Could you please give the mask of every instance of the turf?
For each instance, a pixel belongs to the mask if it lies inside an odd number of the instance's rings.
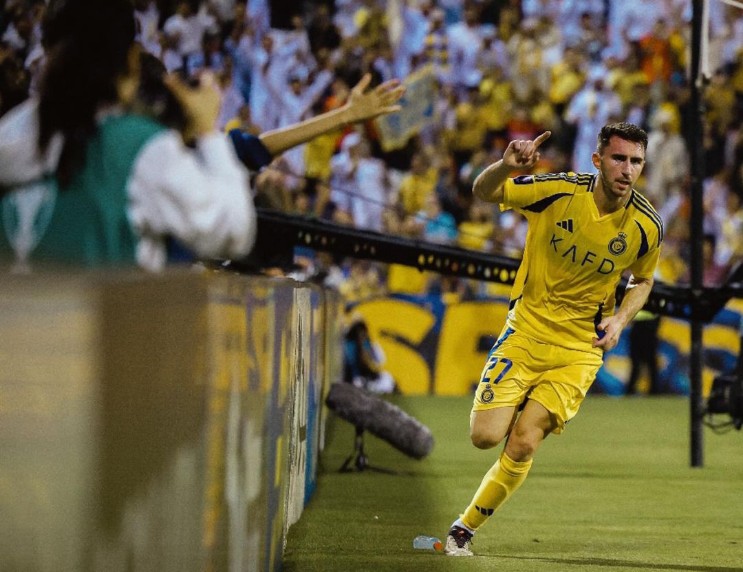
[[[299,572],[424,571],[624,571],[655,570],[714,572],[743,571],[743,432],[734,431],[721,435],[704,431],[704,468],[690,468],[689,401],[684,397],[624,398],[589,396],[577,417],[568,426],[564,434],[548,438],[538,452],[532,471],[522,488],[475,536],[473,558],[453,558],[412,548],[412,538],[421,533],[443,538],[451,521],[462,511],[500,450],[480,451],[468,444],[469,398],[429,397],[396,397],[393,402],[431,428],[437,442],[431,455],[420,461],[408,458],[384,441],[365,435],[365,448],[370,464],[398,471],[393,475],[370,471],[342,473],[337,471],[353,450],[353,426],[337,418],[331,417],[317,490],[298,523],[290,529],[282,570]]]

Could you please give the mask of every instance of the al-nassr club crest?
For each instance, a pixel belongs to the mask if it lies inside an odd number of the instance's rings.
[[[617,237],[614,238],[609,242],[608,247],[610,253],[616,256],[618,256],[625,252],[627,248],[626,234],[623,232],[619,232]]]

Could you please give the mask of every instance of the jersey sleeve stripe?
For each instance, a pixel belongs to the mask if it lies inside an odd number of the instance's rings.
[[[650,207],[642,204],[636,199],[637,195],[633,193],[631,201],[637,210],[649,218],[651,222],[655,225],[658,231],[658,244],[659,246],[663,239],[663,224],[657,213]]]
[[[537,213],[543,212],[544,210],[556,201],[563,197],[572,195],[572,193],[566,193],[557,193],[546,197],[529,205],[522,207],[524,211],[525,210]]]
[[[578,174],[570,174],[562,172],[564,173],[549,173],[536,175],[533,177],[535,181],[552,181],[561,180],[581,186],[589,186],[594,177],[593,175],[584,173]]]
[[[636,219],[635,222],[640,232],[641,236],[641,244],[637,256],[638,259],[648,252],[649,248],[647,236],[642,226]]]
[[[648,200],[638,192],[633,191],[633,196],[636,205],[643,205],[648,212],[648,214],[653,216],[658,222],[662,228],[663,224],[662,219],[659,214]]]

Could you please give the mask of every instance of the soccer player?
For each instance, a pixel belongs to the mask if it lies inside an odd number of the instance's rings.
[[[484,477],[469,506],[452,525],[446,540],[446,554],[471,557],[471,537],[526,479],[538,447],[550,433],[559,434],[577,412],[602,363],[604,353],[617,345],[621,332],[644,305],[651,290],[663,234],[662,219],[646,199],[633,188],[644,166],[648,134],[633,124],[617,123],[602,127],[592,161],[599,173],[564,173],[508,177],[515,170],[529,169],[539,161],[539,146],[551,136],[548,130],[532,140],[511,140],[502,159],[486,168],[474,181],[473,192],[478,197],[524,214],[529,225],[523,258],[512,290],[508,319],[486,362],[474,400],[470,425],[472,443],[480,449],[491,449],[507,438],[502,454]],[[615,290],[624,271],[632,272],[622,304],[615,313]]]

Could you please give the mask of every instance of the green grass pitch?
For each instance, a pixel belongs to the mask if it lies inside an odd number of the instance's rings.
[[[437,571],[633,571],[654,570],[708,572],[743,571],[743,432],[733,431],[720,435],[704,430],[704,468],[690,468],[689,399],[681,397],[617,398],[589,395],[581,410],[562,435],[549,437],[540,448],[526,483],[474,537],[474,558],[456,558],[412,549],[412,539],[420,533],[444,538],[451,521],[465,508],[485,472],[502,450],[478,451],[468,441],[469,397],[395,397],[392,401],[432,429],[436,442],[433,452],[424,460],[410,459],[385,442],[366,433],[365,446],[370,464],[396,470],[395,476],[371,471],[341,473],[337,471],[353,450],[354,427],[331,414],[317,491],[300,519],[290,530],[282,569],[287,572]]]

